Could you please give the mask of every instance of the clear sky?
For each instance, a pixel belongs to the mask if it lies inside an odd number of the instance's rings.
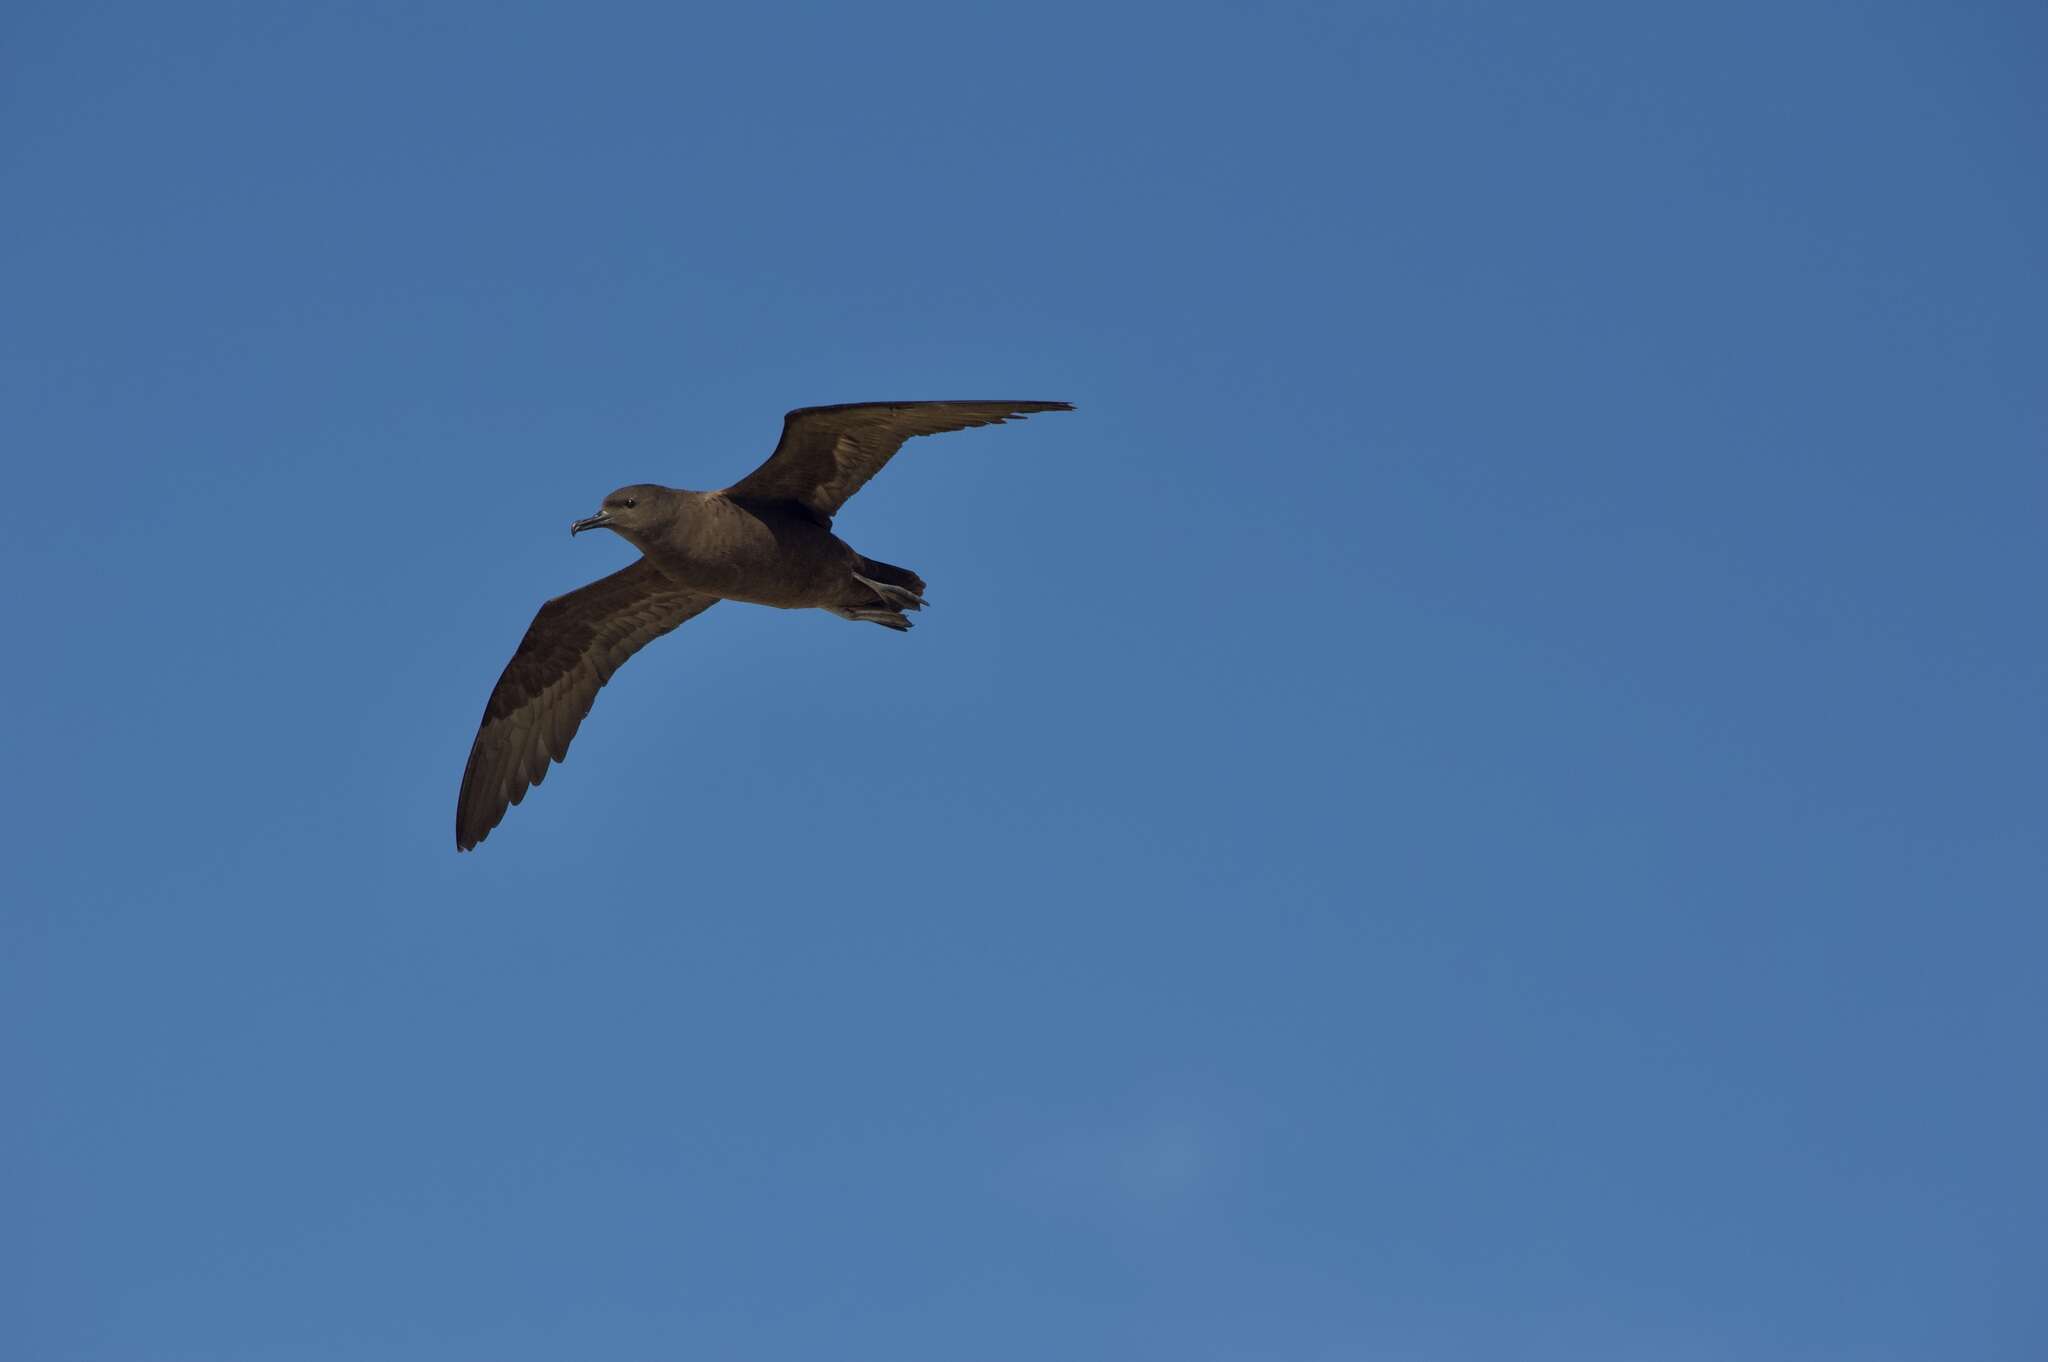
[[[2048,94],[2048,16],[2033,4],[177,5],[65,2],[10,5],[0,36],[0,400],[9,648],[0,966],[0,1354],[36,1362],[284,1362],[614,1359],[1990,1359],[2046,1356],[2048,733]],[[1071,399],[1078,412],[913,443],[841,516],[851,543],[927,577],[933,605],[907,637],[821,615],[722,605],[623,669],[562,767],[472,856],[452,848],[454,794],[484,697],[539,602],[628,562],[622,542],[565,531],[622,482],[718,487],[755,466],[794,405],[934,396]]]

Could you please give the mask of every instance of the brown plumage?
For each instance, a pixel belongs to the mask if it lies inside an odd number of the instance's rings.
[[[964,401],[849,404],[799,409],[787,414],[781,440],[766,462],[739,482],[718,492],[693,492],[644,483],[610,493],[597,514],[574,523],[571,530],[610,528],[644,554],[632,566],[543,604],[491,694],[462,779],[456,818],[457,849],[474,848],[566,752],[600,687],[637,650],[724,598],[784,608],[815,608],[904,632],[912,626],[905,613],[923,608],[924,581],[914,572],[862,556],[831,532],[835,514],[911,437],[1002,423],[1034,412],[1072,410],[1063,402]]]

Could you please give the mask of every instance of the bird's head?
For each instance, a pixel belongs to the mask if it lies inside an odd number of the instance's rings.
[[[601,528],[613,530],[629,540],[638,543],[641,537],[656,530],[673,516],[675,493],[672,489],[652,484],[637,484],[620,488],[606,495],[597,514],[571,523],[572,536],[586,530]]]

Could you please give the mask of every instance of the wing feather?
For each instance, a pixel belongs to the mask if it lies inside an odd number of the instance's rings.
[[[457,808],[456,840],[459,850],[473,849],[502,819],[508,807],[522,801],[528,788],[542,784],[551,761],[561,761],[602,686],[639,648],[705,610],[719,598],[678,588],[644,559],[625,569],[543,604],[491,693],[464,772]]]
[[[1070,403],[1048,401],[925,401],[848,404],[803,408],[787,413],[779,445],[762,465],[725,492],[737,499],[786,502],[802,506],[821,524],[828,526],[840,507],[889,461],[909,438],[1002,423],[1036,412],[1072,410]]]

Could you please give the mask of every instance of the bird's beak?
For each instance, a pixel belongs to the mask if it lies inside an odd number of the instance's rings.
[[[612,518],[608,512],[601,510],[595,515],[573,522],[571,528],[572,537],[582,531],[604,527],[611,523]]]

